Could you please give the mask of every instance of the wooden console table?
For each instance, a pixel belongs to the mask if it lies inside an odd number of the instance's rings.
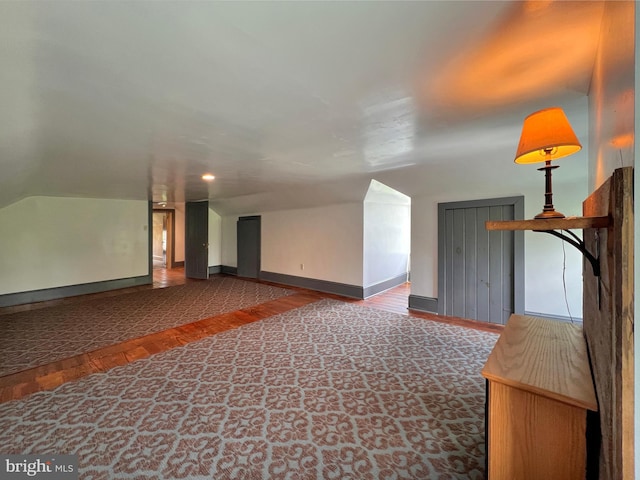
[[[574,324],[520,315],[511,315],[481,373],[487,380],[487,432],[488,480],[554,480],[584,480],[586,471],[586,434],[587,410],[597,411],[597,405],[582,327]]]

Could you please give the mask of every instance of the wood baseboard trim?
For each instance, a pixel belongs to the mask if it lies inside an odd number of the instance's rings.
[[[436,298],[427,297],[416,295],[411,294],[409,297],[409,309],[417,310],[435,314],[438,314],[438,299]]]
[[[305,288],[311,290],[338,295],[351,298],[363,299],[364,291],[363,287],[359,286],[340,283],[310,278],[277,273],[272,272],[260,271],[260,280],[272,282],[280,284]]]
[[[134,277],[103,281],[44,289],[0,295],[0,307],[6,307],[52,300],[113,290],[152,284],[153,280],[153,275],[145,275]]]
[[[363,290],[363,298],[367,298],[403,284],[407,282],[408,276],[407,272],[403,274],[371,286],[365,287]]]
[[[215,266],[209,266],[208,269],[208,274],[211,275],[215,274],[222,273],[222,267],[221,265],[217,265]]]
[[[222,265],[221,268],[221,273],[231,275],[237,275],[237,267],[234,267]]]

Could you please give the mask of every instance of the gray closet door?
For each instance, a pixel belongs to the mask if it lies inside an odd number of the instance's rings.
[[[259,278],[261,255],[261,216],[250,216],[248,217],[240,217],[237,222],[237,275],[241,277],[254,278]]]
[[[187,202],[185,212],[185,276],[188,278],[203,279],[208,279],[208,201],[202,202]]]
[[[524,261],[522,232],[502,231],[487,231],[484,224],[488,220],[512,220],[522,217],[523,213],[515,212],[521,208],[511,199],[493,199],[493,200],[439,204],[439,268],[438,305],[440,314],[495,323],[504,324],[512,313],[523,313],[523,265]]]

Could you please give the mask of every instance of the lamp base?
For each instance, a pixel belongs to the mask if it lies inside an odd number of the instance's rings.
[[[537,169],[545,172],[545,203],[543,207],[543,211],[534,217],[536,219],[542,219],[565,218],[565,215],[559,212],[555,211],[553,204],[552,181],[552,170],[553,170],[559,167],[555,165],[551,165],[550,159],[551,149],[545,149],[546,158],[544,167]]]
[[[550,210],[544,210],[533,218],[538,219],[544,219],[561,218],[565,218],[565,215],[552,209]]]

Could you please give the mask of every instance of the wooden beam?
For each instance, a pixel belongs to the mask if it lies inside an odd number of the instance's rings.
[[[634,309],[634,293],[633,254],[634,248],[633,167],[626,167],[615,170],[612,176],[583,202],[583,213],[588,216],[609,215],[612,221],[607,229],[596,230],[588,229],[582,233],[587,249],[600,257],[601,274],[599,278],[594,277],[588,268],[583,268],[583,325],[590,356],[599,407],[601,435],[600,464],[599,478],[615,480],[633,478],[634,466],[634,346],[633,339]]]
[[[538,219],[524,220],[502,221],[488,221],[484,223],[487,230],[530,230],[534,231],[557,230],[583,229],[590,228],[605,228],[609,226],[610,220],[608,216],[597,216],[593,217],[574,217],[551,219]]]

